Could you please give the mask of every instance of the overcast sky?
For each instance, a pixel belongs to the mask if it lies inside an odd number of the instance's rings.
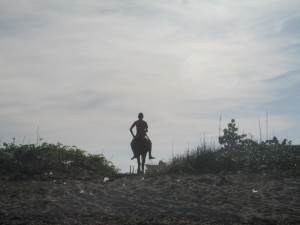
[[[11,142],[14,137],[17,144],[36,143],[37,133],[46,142],[54,144],[58,142],[83,149],[92,154],[102,153],[124,172],[128,172],[132,156],[130,147],[131,135],[128,129],[137,118],[139,112],[143,112],[149,127],[149,135],[153,143],[153,155],[157,158],[151,163],[156,163],[160,160],[168,161],[173,154],[179,154],[202,143],[205,136],[207,142],[215,141],[219,133],[220,116],[223,130],[233,117],[237,120],[240,132],[258,139],[261,130],[263,139],[274,134],[280,139],[288,138],[295,144],[300,144],[300,0],[249,1],[217,0],[212,1],[190,0],[159,1],[123,0],[26,0],[20,1],[0,0],[0,142]]]

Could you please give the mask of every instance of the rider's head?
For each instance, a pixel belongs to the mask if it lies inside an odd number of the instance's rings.
[[[144,116],[143,113],[139,113],[138,116],[139,119],[143,119]]]

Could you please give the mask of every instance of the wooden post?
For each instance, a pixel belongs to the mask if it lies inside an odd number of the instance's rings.
[[[130,165],[130,174],[134,174],[134,166],[132,165]]]

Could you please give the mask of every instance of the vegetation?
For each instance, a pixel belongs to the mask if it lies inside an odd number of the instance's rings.
[[[104,155],[95,155],[87,154],[86,152],[75,147],[64,146],[59,143],[55,145],[53,144],[44,143],[39,146],[33,145],[23,145],[17,146],[13,143],[10,144],[4,143],[2,148],[0,148],[0,173],[2,176],[6,176],[10,179],[44,178],[51,177],[57,178],[61,177],[80,178],[84,178],[99,175],[106,176],[116,174],[117,170],[113,164],[105,159]]]
[[[228,128],[224,129],[224,135],[219,137],[219,143],[223,146],[218,149],[204,145],[196,148],[192,150],[188,150],[185,154],[174,157],[170,160],[168,170],[171,172],[196,172],[217,173],[222,171],[227,172],[236,172],[240,171],[251,172],[261,172],[261,171],[279,174],[286,176],[300,176],[300,145],[292,145],[291,141],[284,139],[281,143],[275,136],[273,139],[258,143],[258,142],[248,138],[246,134],[239,135],[234,118],[228,125]]]
[[[227,128],[223,130],[224,134],[218,138],[221,146],[218,148],[204,144],[191,150],[187,150],[184,154],[175,156],[169,161],[167,168],[167,172],[188,172],[207,173],[232,172],[244,171],[245,172],[257,172],[272,173],[276,175],[289,176],[300,176],[300,145],[292,145],[292,142],[285,139],[280,142],[275,136],[272,139],[261,142],[250,139],[244,134],[240,135],[234,119],[232,119]],[[9,179],[48,178],[85,178],[97,176],[110,176],[115,175],[118,171],[114,165],[101,154],[97,155],[88,154],[83,150],[78,149],[75,147],[64,146],[60,143],[56,144],[52,144],[44,143],[40,145],[22,145],[18,146],[13,143],[8,144],[4,143],[2,148],[0,148],[0,180],[5,176]]]

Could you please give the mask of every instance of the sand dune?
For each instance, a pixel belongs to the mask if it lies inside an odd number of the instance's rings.
[[[97,178],[90,180],[65,180],[61,179],[41,181],[8,181],[0,183],[0,224],[135,224],[300,224],[300,178],[277,180],[266,180],[263,176],[253,179],[246,178],[239,175],[201,175],[173,174],[175,175],[147,176],[119,176],[103,183],[103,178]]]

